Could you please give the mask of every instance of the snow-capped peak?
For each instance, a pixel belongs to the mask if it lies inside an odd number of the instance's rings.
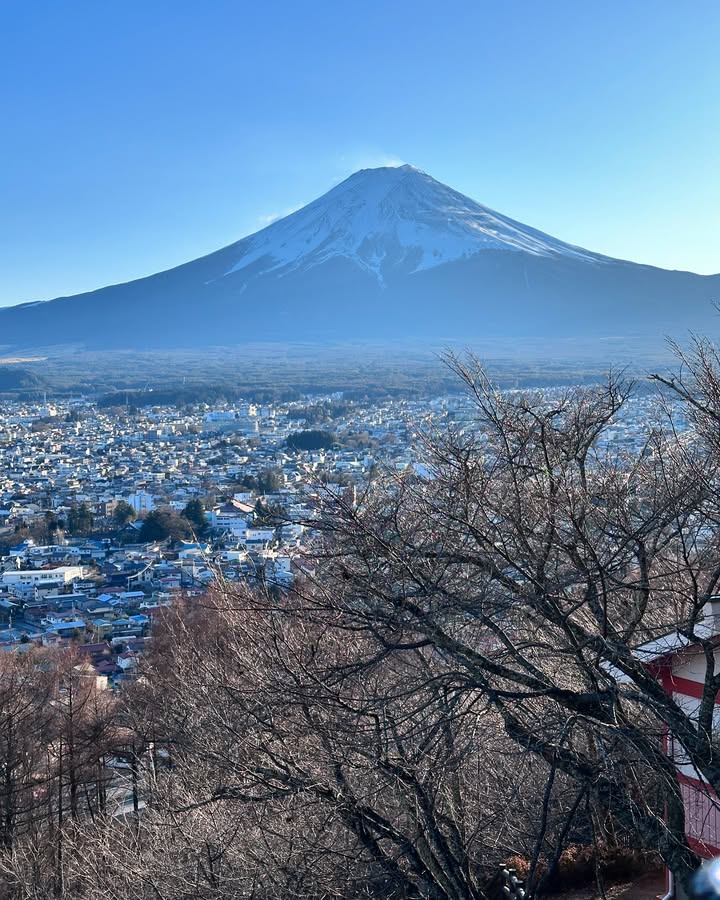
[[[360,170],[310,204],[237,243],[238,259],[226,274],[240,272],[253,264],[253,275],[276,270],[278,275],[314,267],[335,257],[342,257],[375,274],[381,282],[388,271],[397,270],[407,273],[430,268],[488,250],[522,252],[545,257],[570,257],[592,261],[602,261],[603,257],[558,240],[506,217],[457,192],[410,165]]]

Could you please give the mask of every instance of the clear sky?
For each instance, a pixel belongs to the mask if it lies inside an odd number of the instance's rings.
[[[602,253],[671,268],[720,273],[720,2],[716,0],[606,0],[599,4],[569,0],[311,0],[263,0],[2,0],[0,32],[0,304],[55,297],[153,273],[218,249],[316,197],[358,168],[407,161],[485,204],[561,238]]]

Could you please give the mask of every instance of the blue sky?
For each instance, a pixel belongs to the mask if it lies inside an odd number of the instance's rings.
[[[561,238],[607,254],[671,268],[720,273],[720,4],[715,0],[607,0],[599,5],[571,0],[442,0],[263,2],[196,0],[3,0],[0,36],[0,304],[55,297],[149,274],[220,248],[317,196],[358,168],[407,161],[485,204]]]

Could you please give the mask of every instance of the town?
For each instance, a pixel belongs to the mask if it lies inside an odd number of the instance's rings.
[[[365,484],[377,470],[422,472],[417,443],[422,432],[441,423],[461,428],[473,427],[473,407],[466,395],[447,395],[429,400],[345,401],[340,393],[281,404],[226,403],[213,406],[105,407],[84,399],[37,403],[5,402],[0,417],[0,648],[8,650],[69,644],[78,646],[101,677],[117,688],[133,677],[156,611],[180,596],[201,596],[212,581],[260,580],[282,590],[303,566],[313,539],[312,523],[324,499]],[[658,414],[656,397],[632,397],[604,439],[634,454],[641,448],[648,420]],[[561,388],[545,389],[550,399]]]

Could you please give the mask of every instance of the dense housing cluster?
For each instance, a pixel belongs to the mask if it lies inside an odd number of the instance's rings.
[[[359,487],[379,469],[402,471],[418,467],[416,448],[421,435],[442,423],[460,429],[472,427],[471,406],[462,394],[420,401],[345,402],[340,393],[281,404],[235,404],[101,408],[83,399],[41,404],[7,402],[0,412],[0,644],[12,647],[30,640],[43,643],[115,641],[124,653],[128,641],[146,636],[155,610],[170,603],[177,593],[201,594],[213,580],[260,579],[281,587],[290,584],[312,536],[312,521],[324,497]],[[642,397],[629,400],[603,438],[608,444],[637,451],[656,409],[654,400]],[[132,666],[120,660],[111,675],[121,681]],[[544,392],[552,401],[553,388]]]

